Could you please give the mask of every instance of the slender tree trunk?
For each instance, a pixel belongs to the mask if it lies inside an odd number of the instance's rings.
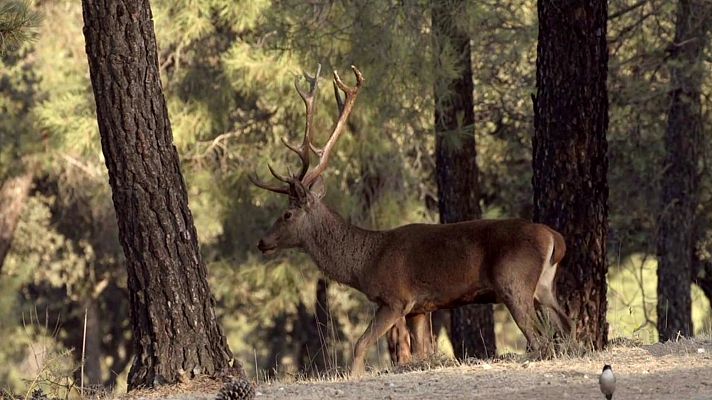
[[[277,379],[277,371],[275,367],[281,364],[282,357],[286,354],[290,352],[288,344],[287,315],[285,312],[281,312],[272,318],[272,326],[266,330],[266,337],[269,338],[268,344],[269,352],[267,364],[262,367],[267,369],[268,377],[272,379]]]
[[[157,49],[149,2],[145,0],[83,0],[84,32],[103,150],[109,174],[121,242],[127,262],[129,298],[134,346],[134,361],[128,376],[129,389],[177,382],[201,374],[211,375],[230,366],[232,355],[214,312],[214,300],[209,290],[205,265],[202,260],[177,153],[173,139],[157,63]],[[235,362],[236,373],[240,373],[239,363]]]
[[[11,247],[15,231],[26,202],[29,196],[32,185],[33,174],[26,172],[23,174],[6,180],[0,187],[0,271],[1,273],[4,261]]]
[[[295,331],[295,338],[300,347],[299,359],[302,367],[305,371],[313,375],[318,375],[336,366],[330,356],[329,350],[333,339],[337,338],[340,331],[336,322],[332,320],[328,299],[328,281],[321,277],[317,282],[316,291],[315,311],[313,315],[308,312],[304,304],[300,303],[298,309],[298,321]]]
[[[316,322],[316,318],[314,314],[310,313],[304,303],[300,302],[297,308],[297,319],[293,331],[293,343],[295,347],[297,367],[311,375],[316,375],[323,370],[322,358],[320,353],[322,349]]]
[[[695,212],[698,205],[700,186],[698,166],[702,144],[702,124],[701,89],[705,74],[703,55],[711,6],[705,4],[708,0],[679,0],[678,5],[675,39],[671,47],[670,69],[671,77],[670,103],[668,111],[668,122],[665,137],[666,154],[661,183],[662,198],[657,241],[658,269],[658,320],[657,325],[660,341],[675,339],[678,335],[689,336],[693,333],[691,313],[691,289],[692,265],[694,254],[694,228]]]
[[[567,254],[560,268],[557,288],[562,305],[575,322],[576,338],[598,350],[607,344],[606,299],[607,282],[606,244],[608,205],[607,170],[608,166],[606,134],[608,122],[608,101],[606,87],[608,53],[606,40],[607,24],[607,4],[605,0],[566,0],[538,0],[539,31],[537,54],[537,94],[534,98],[535,130],[533,138],[533,167],[534,221],[545,223],[562,233],[567,243]]]
[[[320,360],[323,370],[331,369],[337,367],[334,363],[334,359],[330,358],[330,350],[339,338],[340,334],[340,328],[338,322],[332,317],[328,295],[329,282],[324,278],[320,278],[317,283],[316,298],[316,307],[315,314],[317,327],[321,344]]]
[[[450,223],[480,218],[478,167],[476,161],[476,146],[474,134],[474,92],[470,53],[470,40],[467,33],[458,28],[455,18],[457,12],[462,12],[464,7],[457,2],[437,0],[432,0],[432,25],[433,39],[436,57],[436,70],[441,71],[444,56],[450,48],[457,56],[457,67],[460,75],[449,81],[445,79],[438,80],[435,85],[436,176],[438,190],[440,218],[441,223]],[[493,310],[491,305],[471,305],[452,310],[452,341],[456,356],[461,359],[467,356],[482,357],[493,357],[496,352],[494,330]]]
[[[102,335],[101,326],[101,321],[99,313],[98,300],[92,297],[91,300],[85,303],[85,308],[87,313],[86,330],[86,345],[84,357],[85,361],[85,366],[84,370],[86,379],[85,384],[92,386],[101,386],[103,382],[102,378],[101,361],[102,356],[101,347],[101,339]]]

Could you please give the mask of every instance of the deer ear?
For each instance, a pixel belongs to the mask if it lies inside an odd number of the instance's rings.
[[[323,180],[321,176],[320,176],[316,178],[316,179],[312,184],[309,189],[312,195],[318,199],[319,199],[323,198],[326,192],[326,187]]]

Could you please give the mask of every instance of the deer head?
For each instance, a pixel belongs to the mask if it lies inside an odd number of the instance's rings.
[[[314,225],[319,223],[318,213],[321,208],[321,200],[326,193],[321,177],[328,164],[329,158],[338,139],[344,132],[348,118],[352,110],[359,91],[364,81],[362,73],[355,67],[351,67],[356,78],[356,86],[350,87],[343,83],[336,71],[334,71],[333,83],[339,115],[327,142],[322,149],[313,144],[312,131],[315,99],[318,89],[318,82],[321,66],[319,65],[314,77],[304,74],[310,89],[305,93],[299,86],[298,77],[295,81],[295,88],[304,102],[306,110],[306,121],[303,141],[299,147],[292,146],[282,137],[282,142],[290,150],[297,154],[302,162],[298,175],[290,172],[286,176],[278,173],[268,164],[269,172],[281,183],[276,185],[263,183],[255,176],[248,176],[252,183],[261,188],[288,196],[288,207],[274,223],[265,236],[259,242],[258,247],[266,256],[281,248],[300,247],[303,243],[303,238],[308,235]],[[319,158],[318,164],[310,170],[310,156],[312,152]],[[345,98],[341,96],[340,92],[344,92]]]

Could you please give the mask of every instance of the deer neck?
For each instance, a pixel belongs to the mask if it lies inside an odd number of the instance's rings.
[[[318,217],[310,232],[307,233],[303,248],[313,259],[317,265],[329,278],[358,289],[359,283],[359,277],[363,268],[375,259],[381,245],[383,232],[366,230],[352,225],[335,212],[331,210],[325,205],[320,203],[314,206],[321,209],[315,210]]]

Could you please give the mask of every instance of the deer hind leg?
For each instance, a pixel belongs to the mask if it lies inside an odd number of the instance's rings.
[[[500,295],[502,301],[507,307],[515,322],[526,338],[529,350],[538,350],[538,338],[534,320],[536,314],[536,310],[534,304],[533,297],[529,296],[525,296],[514,294],[510,290]]]
[[[411,332],[413,336],[413,354],[416,358],[421,359],[427,358],[435,352],[435,343],[433,335],[430,317],[430,313],[423,313],[419,314],[415,314],[409,317]]]
[[[536,300],[538,301],[541,307],[542,311],[546,311],[546,314],[551,321],[555,324],[560,334],[565,337],[574,334],[573,324],[570,318],[563,310],[556,299],[554,293],[547,293],[542,295],[537,296]]]
[[[352,368],[352,375],[356,377],[361,376],[365,369],[365,357],[367,349],[373,344],[404,316],[403,312],[400,310],[397,311],[388,306],[382,305],[378,309],[369,326],[364,333],[358,340],[355,346]]]
[[[500,264],[493,267],[495,274],[493,278],[494,290],[498,301],[505,304],[517,325],[527,340],[528,350],[539,351],[539,344],[536,326],[537,317],[534,296],[537,285],[537,281],[541,272],[541,265],[536,253],[527,251],[511,255],[507,259],[503,259]]]
[[[541,274],[538,280],[534,296],[535,300],[547,310],[549,318],[554,322],[562,335],[567,336],[573,333],[573,325],[568,315],[563,310],[559,304],[554,293],[554,289],[557,264],[550,264],[547,259],[544,263]]]
[[[400,317],[390,330],[388,336],[388,345],[391,358],[394,364],[402,365],[410,362],[412,357],[411,352],[411,338],[405,317]]]

